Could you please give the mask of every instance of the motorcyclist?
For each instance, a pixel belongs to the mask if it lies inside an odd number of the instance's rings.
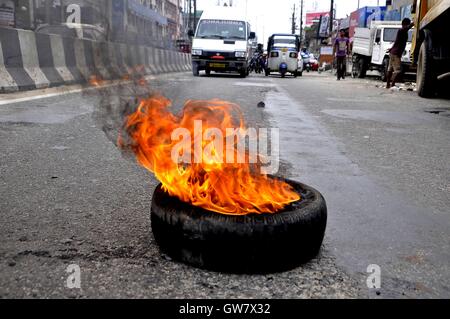
[[[308,73],[311,69],[310,58],[310,54],[307,50],[306,48],[303,48],[301,53],[303,61],[304,71],[305,69]]]

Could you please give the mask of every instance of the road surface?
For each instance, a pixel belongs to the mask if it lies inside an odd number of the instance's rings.
[[[104,108],[105,95],[96,89],[87,90],[64,88],[0,96],[0,212],[0,298],[96,298],[380,298],[450,297],[450,160],[450,100],[422,100],[412,92],[395,92],[378,88],[376,81],[349,79],[339,82],[329,74],[308,74],[296,79],[253,75],[246,79],[227,75],[194,78],[190,73],[178,73],[150,80],[151,87],[173,100],[173,110],[178,111],[185,100],[218,98],[240,104],[250,127],[281,128],[281,174],[311,185],[323,192],[329,208],[329,222],[323,250],[317,259],[293,271],[269,275],[247,276],[212,273],[176,263],[161,255],[152,237],[149,217],[152,193],[157,184],[154,177],[120,152],[114,144],[108,126],[114,126]],[[79,265],[81,273],[81,289],[68,289],[66,268],[71,264]],[[381,272],[381,289],[368,289],[369,265],[377,265]],[[132,96],[131,92],[112,89],[107,92]],[[265,102],[266,108],[257,108],[258,102]]]

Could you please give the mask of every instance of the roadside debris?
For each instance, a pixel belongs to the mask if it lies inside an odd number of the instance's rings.
[[[406,91],[415,92],[417,91],[417,87],[416,83],[412,82],[404,82],[406,83],[398,84],[391,88],[390,89],[390,90],[395,92],[402,91]],[[379,88],[385,89],[386,87],[387,86],[383,83],[384,84],[377,84],[376,87]]]

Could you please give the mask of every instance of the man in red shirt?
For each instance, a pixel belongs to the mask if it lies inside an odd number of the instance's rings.
[[[387,52],[390,53],[390,58],[388,71],[387,78],[387,87],[388,89],[395,85],[398,80],[401,73],[401,58],[406,47],[408,40],[408,35],[409,31],[414,25],[409,18],[405,18],[402,22],[402,28],[398,31],[396,40],[392,48]]]

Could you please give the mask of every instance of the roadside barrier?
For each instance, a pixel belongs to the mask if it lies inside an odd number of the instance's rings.
[[[171,72],[185,72],[191,70],[191,62],[189,54],[159,48],[108,42],[98,42],[37,33],[30,31],[0,27],[0,93],[6,93],[73,84],[82,84],[90,81],[93,77],[108,80],[124,78],[137,70],[144,75],[154,75]]]

